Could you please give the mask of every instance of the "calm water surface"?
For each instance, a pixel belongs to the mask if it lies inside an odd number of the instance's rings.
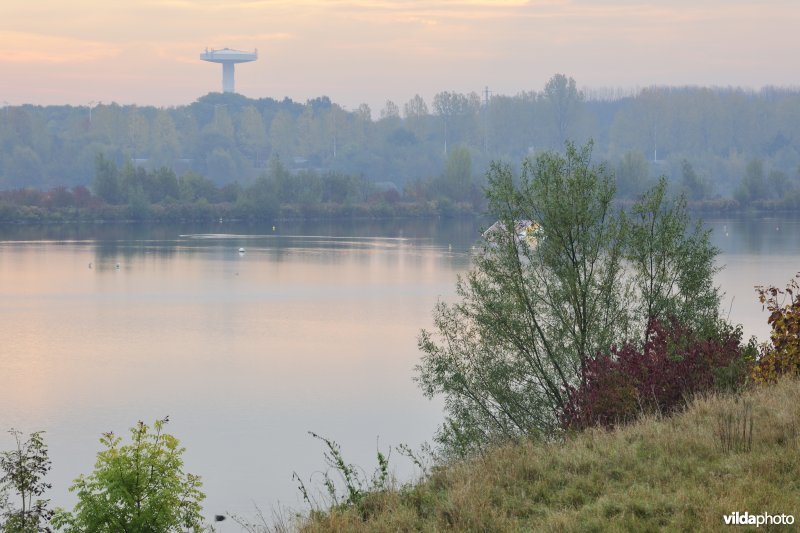
[[[324,468],[321,444],[307,435],[309,429],[339,441],[348,460],[372,469],[376,449],[407,442],[414,448],[431,437],[442,417],[441,402],[425,400],[412,380],[417,359],[416,338],[420,329],[431,325],[431,311],[438,298],[452,299],[456,275],[468,269],[470,249],[484,220],[294,224],[277,228],[221,224],[180,227],[134,227],[124,226],[0,228],[0,429],[15,427],[24,431],[45,430],[53,461],[51,497],[56,505],[72,506],[75,498],[66,490],[74,476],[91,471],[101,432],[125,433],[138,420],[150,421],[170,415],[168,429],[186,445],[186,469],[204,477],[207,515],[228,511],[248,515],[256,504],[267,510],[277,502],[302,508],[291,476],[295,470],[306,479]],[[746,335],[767,336],[766,319],[751,287],[756,284],[785,284],[800,268],[800,220],[794,218],[709,220],[724,269],[717,277],[732,321],[744,324]],[[395,453],[392,458],[400,478],[412,475],[414,469]],[[10,448],[9,435],[1,434],[0,449]]]

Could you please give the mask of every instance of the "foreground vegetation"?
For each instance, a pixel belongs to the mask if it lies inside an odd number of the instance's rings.
[[[328,441],[328,466],[340,474],[348,492],[340,499],[326,472],[327,506],[317,506],[298,524],[301,531],[428,531],[443,530],[484,531],[599,531],[718,530],[732,513],[791,515],[794,522],[800,516],[800,361],[800,273],[785,287],[755,287],[772,329],[769,342],[742,344],[740,328],[724,328],[702,341],[674,320],[667,328],[652,320],[648,339],[640,349],[631,342],[590,360],[560,417],[563,431],[555,437],[520,435],[457,460],[440,461],[431,469],[411,455],[424,474],[418,482],[400,486],[383,483],[386,467],[381,457],[371,486],[353,477],[354,468],[343,461],[337,447]]]
[[[418,482],[400,486],[387,480],[387,465],[383,457],[370,489],[353,482],[350,492],[303,517],[295,516],[276,524],[239,522],[250,532],[299,530],[304,532],[341,531],[487,531],[718,530],[727,514],[738,512],[798,515],[800,494],[800,379],[784,376],[775,383],[755,385],[742,394],[711,394],[694,399],[683,413],[671,416],[647,415],[634,423],[608,431],[599,427],[568,434],[562,440],[547,442],[524,440],[504,444],[472,458],[432,468]],[[141,531],[150,531],[146,525],[165,519],[161,532],[197,527],[198,478],[181,479],[180,451],[170,437],[162,444],[140,424],[132,430],[134,445],[117,448],[112,441],[99,455],[96,472],[75,482],[81,500],[74,515],[60,510],[55,523],[69,531],[115,531],[114,520],[127,520]],[[15,459],[25,457],[34,475],[2,478],[12,489],[21,488],[34,507],[8,507],[0,520],[0,532],[43,531],[50,516],[46,500],[37,500],[48,486],[41,481],[50,465],[37,434],[29,448],[4,454],[7,475],[22,472],[14,469]],[[341,455],[333,454],[333,466],[342,474],[342,468]],[[335,444],[324,439],[330,450],[338,450]],[[135,440],[144,434],[147,445]]]
[[[313,514],[301,527],[302,531],[429,531],[442,530],[481,531],[596,531],[719,530],[723,525],[723,516],[735,512],[800,514],[800,380],[787,378],[776,385],[757,387],[740,396],[714,394],[696,399],[684,413],[669,417],[647,416],[632,424],[612,431],[596,428],[568,436],[562,441],[548,443],[528,441],[503,445],[471,459],[436,468],[420,483],[367,494],[358,505]]]
[[[490,210],[499,221],[487,235],[471,271],[457,284],[457,303],[436,305],[433,331],[420,333],[418,380],[427,396],[444,395],[446,418],[436,437],[432,470],[409,448],[398,449],[424,470],[421,481],[400,488],[389,481],[389,454],[378,453],[378,467],[371,479],[345,460],[335,441],[313,434],[328,447],[321,500],[295,476],[312,512],[296,525],[306,531],[486,530],[717,529],[731,513],[797,514],[800,489],[800,285],[793,279],[786,288],[756,287],[772,329],[769,343],[744,342],[740,328],[727,323],[719,314],[720,290],[713,285],[716,251],[699,222],[691,228],[684,199],[668,197],[664,178],[627,211],[614,204],[615,181],[605,166],[591,164],[591,144],[579,149],[567,142],[565,155],[550,152],[524,162],[520,177],[508,165],[492,164],[487,191]],[[184,472],[178,440],[162,431],[164,419],[150,429],[141,422],[132,430],[130,446],[111,434],[104,435],[93,474],[79,477],[72,488],[80,499],[73,511],[49,510],[44,477],[51,465],[40,432],[24,443],[17,432],[17,450],[0,454],[0,499],[6,531],[38,531],[50,523],[67,531],[202,531],[200,478]],[[109,177],[106,199],[126,193],[129,202],[162,182],[129,166],[120,177],[115,166],[99,157],[97,189]],[[263,181],[264,190],[277,190],[293,181],[274,174]],[[251,524],[233,517],[249,531],[271,530],[269,524]]]
[[[339,497],[326,473],[327,506],[316,506],[302,529],[310,531],[472,530],[476,531],[717,529],[732,512],[795,514],[800,489],[795,480],[800,470],[800,382],[800,288],[794,280],[785,289],[757,287],[759,299],[770,312],[770,343],[743,342],[741,330],[719,317],[720,292],[713,284],[715,249],[698,223],[692,232],[683,201],[667,199],[663,180],[628,211],[613,208],[614,182],[604,167],[590,164],[590,145],[580,150],[568,143],[565,156],[549,153],[525,163],[519,178],[506,166],[493,164],[486,196],[500,228],[488,237],[471,270],[457,283],[457,302],[435,306],[433,332],[423,331],[418,342],[423,355],[417,378],[427,396],[444,396],[446,418],[437,435],[438,466],[418,484],[398,488],[360,479],[328,440],[328,464],[343,480],[347,497]],[[385,467],[380,457],[375,479],[381,480]]]
[[[579,149],[567,142],[565,155],[552,152],[525,161],[518,177],[508,165],[494,164],[488,175],[489,210],[501,229],[483,241],[482,251],[473,258],[473,266],[456,284],[457,302],[439,302],[434,309],[434,327],[420,334],[419,347],[423,353],[416,378],[427,397],[443,396],[446,417],[435,438],[446,455],[462,457],[496,442],[521,437],[549,437],[559,434],[569,408],[574,419],[587,418],[580,411],[598,402],[590,387],[595,362],[617,346],[630,346],[633,351],[653,342],[654,323],[675,323],[688,332],[679,339],[664,336],[662,342],[689,346],[720,339],[713,349],[696,349],[696,363],[679,370],[671,369],[672,354],[663,349],[665,367],[652,369],[652,374],[665,373],[658,383],[676,382],[677,397],[717,385],[712,373],[718,368],[732,366],[742,369],[738,338],[729,350],[722,331],[730,328],[719,319],[720,292],[714,285],[716,248],[699,222],[692,229],[683,199],[669,199],[663,179],[628,210],[615,206],[614,178],[605,166],[591,163],[591,144]],[[620,385],[603,392],[605,403],[636,406],[638,390],[650,391],[654,377],[642,374],[639,385],[625,381],[634,374],[623,372],[609,381]],[[517,226],[522,220],[536,221],[535,242],[519,238]],[[687,380],[701,368],[708,378],[690,388]],[[660,350],[647,350],[633,358],[643,363]],[[659,397],[655,407],[668,408],[668,404]],[[736,384],[745,376],[741,369],[733,379]],[[576,394],[587,396],[587,401],[574,401]],[[599,421],[589,414],[589,426]]]

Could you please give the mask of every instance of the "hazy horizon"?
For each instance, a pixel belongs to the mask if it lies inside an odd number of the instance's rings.
[[[486,85],[495,94],[511,94],[540,89],[555,72],[574,77],[580,87],[634,89],[653,85],[737,87],[756,90],[765,86],[800,86],[800,73],[790,67],[796,47],[794,31],[800,21],[800,5],[786,0],[761,3],[683,0],[640,2],[617,0],[478,1],[474,0],[428,2],[363,0],[320,1],[244,0],[230,3],[217,0],[181,0],[105,3],[89,0],[64,3],[8,0],[0,7],[0,40],[6,52],[0,56],[0,105],[86,104],[99,101],[162,107],[187,104],[206,94],[221,90],[221,66],[202,62],[198,55],[206,48],[259,49],[259,61],[236,67],[236,91],[247,97],[304,100],[324,95],[350,109],[367,102],[376,117],[388,98],[400,105],[418,93],[428,101],[439,91],[481,92]]]

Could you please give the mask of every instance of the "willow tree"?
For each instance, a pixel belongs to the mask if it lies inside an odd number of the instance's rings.
[[[559,416],[569,387],[575,385],[586,361],[624,339],[644,338],[647,321],[641,312],[652,312],[654,318],[662,318],[692,297],[687,291],[708,285],[710,296],[687,311],[714,322],[719,301],[713,282],[715,250],[699,226],[687,235],[685,204],[667,201],[663,181],[634,208],[632,218],[614,206],[614,177],[604,166],[591,164],[591,144],[579,149],[568,143],[565,155],[549,152],[523,162],[521,175],[516,180],[510,166],[494,162],[489,169],[487,194],[490,210],[503,228],[483,243],[483,251],[474,258],[473,268],[456,282],[457,302],[450,304],[439,302],[434,311],[434,332],[422,331],[418,342],[423,355],[416,378],[427,396],[444,395],[447,418],[437,437],[446,452],[462,455],[495,440],[527,436],[548,436],[557,431]],[[542,229],[535,245],[517,235],[519,220],[534,220]]]

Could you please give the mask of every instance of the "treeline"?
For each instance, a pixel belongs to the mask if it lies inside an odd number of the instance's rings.
[[[563,147],[566,139],[582,144],[593,138],[595,160],[604,160],[617,172],[620,197],[633,197],[650,186],[662,174],[685,187],[691,201],[736,200],[739,204],[784,199],[800,190],[800,89],[767,88],[757,92],[734,88],[654,87],[631,93],[579,90],[574,79],[558,74],[542,88],[513,95],[441,92],[428,101],[417,95],[402,104],[389,101],[378,111],[364,104],[349,110],[323,96],[303,103],[267,98],[251,99],[235,94],[212,93],[187,106],[161,108],[100,104],[88,106],[7,106],[0,110],[0,189],[88,186],[92,180],[95,154],[101,153],[122,168],[127,161],[153,171],[165,166],[180,175],[189,171],[206,177],[218,186],[236,182],[248,186],[262,174],[271,159],[278,156],[291,174],[307,171],[362,176],[369,182],[391,182],[400,190],[412,182],[442,175],[455,146],[468,150],[475,174],[482,175],[492,159],[516,162],[529,155]]]
[[[83,185],[68,188],[61,186],[45,191],[29,188],[0,191],[0,222],[115,221],[210,221],[219,219],[268,221],[297,218],[367,218],[401,216],[444,216],[479,213],[484,205],[480,184],[472,178],[470,154],[465,148],[452,149],[444,174],[410,183],[404,192],[391,183],[372,182],[363,177],[328,171],[302,170],[292,174],[277,156],[271,159],[259,177],[245,185],[236,182],[220,185],[190,170],[178,176],[169,166],[151,170],[128,161],[121,167],[101,154],[97,154],[91,190]]]

